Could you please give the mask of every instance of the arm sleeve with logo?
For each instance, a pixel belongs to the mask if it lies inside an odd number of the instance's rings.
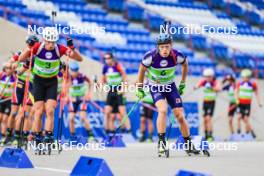
[[[179,52],[176,53],[177,57],[177,64],[184,64],[186,61],[186,57],[183,53]]]
[[[143,58],[141,62],[141,64],[145,66],[146,67],[150,67],[152,62],[152,55],[150,51],[146,53]]]

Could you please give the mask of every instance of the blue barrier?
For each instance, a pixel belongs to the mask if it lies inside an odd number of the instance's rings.
[[[208,174],[204,173],[197,172],[185,170],[179,170],[177,174],[175,175],[178,176],[210,176]]]
[[[23,149],[15,148],[5,148],[1,155],[0,160],[0,167],[17,168],[32,168],[34,167],[30,160],[26,154]]]
[[[103,159],[90,157],[82,156],[81,156],[71,172],[70,176],[112,176],[113,174],[106,162]]]
[[[88,103],[87,114],[87,118],[89,119],[93,132],[97,138],[107,138],[104,132],[103,125],[104,114],[95,107],[92,104]],[[184,103],[184,109],[186,118],[189,124],[191,135],[199,135],[199,123],[198,104],[193,102],[189,103]],[[132,135],[136,138],[140,132],[139,130],[140,120],[140,114],[137,112],[140,112],[140,106],[137,106],[130,116],[131,125],[132,129]],[[63,138],[68,139],[70,136],[69,127],[69,123],[68,110],[66,106],[63,117],[62,130]],[[76,136],[82,136],[87,137],[86,131],[78,117],[76,117],[75,120]],[[177,138],[180,134],[179,125],[176,120],[173,124],[171,129],[170,138]],[[58,119],[59,113],[59,108],[57,108],[55,112],[54,135],[57,136]],[[170,125],[170,118],[173,114],[169,108],[167,119],[167,132]],[[126,108],[129,109],[133,106],[134,102],[128,102]],[[157,114],[155,111],[153,119],[153,124],[156,124]],[[96,102],[102,107],[104,107],[104,102]],[[154,136],[158,135],[156,129],[154,129]],[[116,122],[117,126],[120,122]]]

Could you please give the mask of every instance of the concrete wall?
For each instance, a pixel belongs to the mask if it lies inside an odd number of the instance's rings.
[[[25,39],[27,34],[26,30],[14,24],[8,22],[0,18],[0,38],[2,43],[0,49],[0,58],[1,64],[6,60],[8,56],[11,56],[11,51],[16,51],[25,48]],[[227,97],[227,93],[220,93],[217,99],[217,101],[214,118],[214,127],[215,135],[225,139],[229,135],[227,113],[228,106]],[[253,104],[251,121],[255,130],[259,140],[264,140],[264,115],[264,108],[257,107],[256,103],[254,98]],[[196,77],[188,77],[186,95],[182,96],[184,101],[194,101],[199,103],[199,109],[201,109],[202,103],[202,90],[192,91],[193,86],[200,80]],[[85,58],[85,59],[80,65],[82,71],[90,77],[96,74],[100,78],[102,68],[102,64],[99,63],[89,58]],[[264,102],[264,81],[257,80],[258,83],[262,101]],[[98,93],[94,93],[93,98],[103,100],[105,99],[105,94]],[[128,78],[128,82],[131,84],[135,83],[136,79],[136,75],[130,75]],[[126,93],[128,100],[136,100],[134,93]],[[180,81],[177,77],[176,83]],[[201,130],[202,128],[202,117],[201,119]],[[201,116],[201,110],[200,112],[200,118]]]

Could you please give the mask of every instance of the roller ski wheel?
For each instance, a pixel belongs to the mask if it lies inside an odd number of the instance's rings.
[[[167,142],[165,142],[165,146],[161,146],[160,147],[161,143],[159,140],[158,149],[158,157],[165,156],[167,158],[169,158],[169,149],[167,149]]]
[[[49,156],[50,154],[51,156],[52,148],[52,144],[54,143],[54,139],[52,137],[48,136],[46,136],[44,140],[45,142],[45,150]]]
[[[169,150],[165,150],[163,151],[159,151],[158,153],[158,157],[165,156],[167,158],[169,158]]]
[[[200,151],[198,150],[190,150],[192,151],[188,150],[186,152],[188,156],[197,155],[201,154],[200,153]]]
[[[3,139],[1,143],[1,146],[11,146],[13,142],[13,138],[11,137],[7,137],[3,138]]]
[[[204,153],[202,154],[208,157],[210,157],[210,154],[208,150],[203,150],[202,152]]]
[[[166,150],[165,153],[166,158],[169,158],[169,150]]]
[[[44,155],[48,154],[46,155],[51,155],[51,143],[46,143],[45,145],[45,149],[43,153]]]
[[[42,155],[42,150],[36,149],[35,151],[35,155]]]
[[[59,155],[62,151],[62,146],[61,142],[58,142],[57,140],[58,153]]]
[[[58,153],[59,155],[62,151],[62,148],[59,148]]]

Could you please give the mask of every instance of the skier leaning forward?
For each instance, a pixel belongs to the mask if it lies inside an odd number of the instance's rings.
[[[136,94],[138,98],[142,99],[145,95],[143,88],[143,84],[145,72],[147,73],[147,77],[149,84],[149,88],[156,107],[158,111],[157,125],[158,137],[159,138],[158,145],[158,152],[159,156],[167,153],[168,149],[167,141],[165,140],[166,124],[166,117],[168,109],[168,104],[169,104],[180,126],[180,129],[183,136],[184,140],[187,145],[186,152],[189,153],[199,154],[201,152],[195,149],[194,145],[191,142],[190,134],[188,125],[186,120],[184,116],[182,101],[180,95],[184,94],[185,87],[185,83],[187,75],[188,69],[188,63],[186,58],[183,54],[172,48],[172,37],[168,34],[160,34],[157,40],[157,49],[152,50],[146,53],[141,63],[139,70],[137,84],[138,88]],[[174,82],[176,67],[178,64],[182,64],[182,77],[178,90]]]

